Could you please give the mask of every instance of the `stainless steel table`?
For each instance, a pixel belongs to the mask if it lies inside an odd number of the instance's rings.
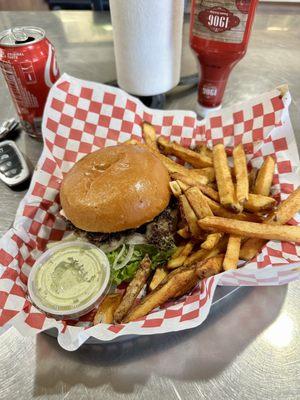
[[[77,352],[69,353],[60,349],[55,340],[43,334],[35,338],[24,338],[12,329],[0,336],[0,399],[15,400],[36,398],[47,399],[152,399],[260,399],[271,399],[284,400],[300,398],[300,282],[286,286],[276,287],[242,288],[216,305],[208,319],[201,327],[184,332],[152,337],[144,337],[118,344],[84,346]],[[299,110],[300,106],[300,5],[259,4],[251,42],[247,55],[237,66],[231,76],[226,93],[224,104],[230,104],[248,98],[285,82],[289,83],[293,98],[291,113],[296,135],[300,138]],[[55,45],[60,66],[62,70],[81,78],[104,82],[115,78],[112,32],[109,15],[86,12],[60,12],[47,13],[0,13],[0,30],[13,25],[36,25],[44,28]],[[4,232],[9,228],[20,200],[25,192],[13,192],[0,184],[0,232]],[[172,93],[167,96],[167,108],[193,109],[195,101],[195,88],[179,93]],[[184,39],[182,63],[182,75],[195,72],[197,67],[188,44],[188,21],[184,28]],[[17,140],[21,148],[34,165],[37,161],[42,145],[22,134]],[[12,116],[15,112],[1,77],[0,119]]]

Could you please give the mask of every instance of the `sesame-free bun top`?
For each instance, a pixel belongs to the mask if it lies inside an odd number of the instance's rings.
[[[121,144],[116,146],[103,148],[86,156],[76,163],[64,177],[60,192],[61,205],[66,216],[76,227],[86,231],[111,233],[138,227],[150,221],[164,210],[170,201],[169,176],[165,167],[159,158],[142,145]]]

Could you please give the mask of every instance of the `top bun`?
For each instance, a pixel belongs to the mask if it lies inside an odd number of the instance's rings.
[[[66,216],[76,227],[86,231],[110,233],[138,227],[150,221],[164,210],[170,201],[169,180],[169,175],[161,160],[148,150],[145,146],[121,144],[116,146],[103,148],[86,156],[76,163],[64,177],[60,192],[61,205]]]

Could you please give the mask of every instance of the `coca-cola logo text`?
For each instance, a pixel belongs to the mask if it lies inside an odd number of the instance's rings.
[[[223,7],[213,7],[208,9],[201,11],[198,16],[199,21],[206,27],[213,32],[218,33],[226,31],[231,29],[239,25],[240,19],[230,11]]]
[[[56,61],[54,53],[54,49],[50,43],[48,43],[48,54],[46,63],[45,67],[44,76],[45,84],[50,88],[55,82],[58,79],[59,75],[59,70]]]

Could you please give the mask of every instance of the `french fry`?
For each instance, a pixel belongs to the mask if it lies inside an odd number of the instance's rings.
[[[171,272],[153,291],[143,298],[139,304],[132,309],[122,322],[130,322],[146,315],[155,308],[160,306],[169,300],[174,298],[179,297],[188,292],[195,286],[199,279],[203,279],[221,272],[223,257],[219,256],[187,268],[179,268],[176,270]]]
[[[151,147],[146,144],[138,142],[135,140],[131,139],[123,143],[127,144],[143,146],[145,148],[146,148],[158,157],[159,157],[163,164],[164,164],[170,175],[174,173],[180,173],[181,175],[185,175],[189,176],[193,174],[195,170],[189,170],[181,165],[172,160],[166,156],[160,153],[153,148],[153,146]],[[204,184],[204,185],[208,183],[208,179],[205,176],[195,173],[195,177],[198,182],[199,183]]]
[[[171,190],[174,196],[178,198],[182,193],[180,186],[177,181],[171,181],[169,184]]]
[[[168,274],[168,273],[165,268],[159,267],[157,268],[156,268],[155,272],[149,285],[150,292],[151,291],[152,291],[165,279]]]
[[[196,215],[190,205],[185,195],[181,195],[179,198],[180,204],[181,209],[188,225],[191,233],[193,237],[197,238],[201,236],[201,232],[199,227],[197,223],[197,219]]]
[[[220,240],[222,238],[223,234],[221,233],[212,233],[208,235],[205,241],[201,244],[201,248],[206,250],[210,250],[214,248]]]
[[[201,280],[217,274],[221,272],[223,263],[224,255],[220,254],[209,259],[196,264],[196,272],[198,276]]]
[[[183,192],[185,192],[190,186],[186,184],[180,180],[178,180],[176,181],[178,185],[182,191]]]
[[[246,158],[244,150],[242,144],[240,144],[233,149],[234,168],[236,180],[236,197],[238,202],[243,205],[248,198],[249,190],[249,184]]]
[[[171,259],[168,261],[167,268],[170,270],[172,270],[182,266],[184,263],[187,257],[188,256],[183,255],[179,255],[177,258]]]
[[[251,237],[270,240],[276,240],[296,242],[300,243],[300,226],[292,226],[282,225],[276,226],[269,224],[262,224],[245,221],[240,221],[218,217],[208,217],[199,220],[198,223],[201,229],[216,232],[223,232],[235,235],[247,237]]]
[[[159,154],[160,159],[161,159],[171,176],[175,173],[178,173],[185,176],[190,178],[193,179],[194,183],[200,184],[204,184],[204,185],[208,183],[208,180],[206,176],[202,175],[197,172],[199,170],[192,169],[188,169],[179,164],[165,156],[161,154]]]
[[[181,253],[184,247],[184,245],[180,245],[182,246],[177,246],[177,247],[174,253],[172,254],[171,259],[177,258]]]
[[[206,196],[206,201],[207,199],[208,204],[212,211],[214,215],[221,217],[235,219],[243,221],[253,221],[258,222],[262,220],[256,215],[243,212],[236,214],[231,212],[210,198]]]
[[[241,243],[241,237],[233,235],[230,235],[229,238],[226,252],[223,263],[223,268],[226,272],[226,270],[235,269],[237,268],[237,264],[239,259],[239,255]]]
[[[220,201],[219,193],[217,191],[210,187],[206,185],[197,185],[202,192],[204,194],[213,200],[217,202],[221,202]]]
[[[94,317],[93,324],[95,325],[99,323],[103,323],[112,324],[114,319],[114,313],[121,301],[122,297],[122,293],[112,293],[107,295],[106,295],[100,304],[98,309]]]
[[[182,290],[188,291],[194,287],[198,280],[195,267],[182,269],[180,268],[171,272],[153,291],[143,298],[139,304],[132,309],[122,322],[126,322],[125,323],[136,319],[141,317],[149,313],[153,309],[164,304],[168,300],[177,297],[179,297]]]
[[[273,198],[266,196],[249,193],[248,195],[248,199],[244,204],[244,208],[249,211],[254,212],[260,212],[267,211],[271,209],[275,206],[276,202]],[[206,185],[197,185],[197,187],[199,187],[203,194],[204,194],[214,201],[219,202],[219,196],[218,192]],[[222,216],[224,215],[220,215],[218,216]]]
[[[173,173],[172,172],[171,177],[172,179],[177,180],[181,182],[187,186],[195,186],[195,182],[191,176],[186,175],[179,173],[175,173],[177,172]],[[207,185],[202,185],[205,186]]]
[[[247,261],[251,260],[262,248],[267,242],[268,241],[264,239],[252,238],[248,238],[242,245],[240,251],[240,259]]]
[[[196,168],[200,168],[209,167],[213,165],[212,159],[203,154],[200,154],[194,151],[184,147],[179,144],[175,142],[169,142],[165,137],[161,136],[158,139],[158,143],[160,148],[164,154],[169,155],[174,155],[182,160],[187,162]]]
[[[184,266],[188,266],[194,264],[194,263],[205,259],[209,251],[201,248],[195,252],[193,252],[190,256],[186,258],[183,264]]]
[[[199,188],[195,187],[189,187],[185,192],[186,198],[187,196],[188,201],[195,213],[198,218],[203,218],[207,216],[212,216],[213,214],[209,206],[205,196],[204,196]]]
[[[202,248],[195,252],[190,255],[185,261],[183,265],[186,266],[192,265],[196,262],[213,257],[225,251],[227,246],[228,240],[228,238],[224,236],[216,245],[213,249],[209,250],[202,249]]]
[[[155,150],[152,145],[152,147],[151,147],[146,144],[140,143],[134,140],[131,140],[124,143],[137,144],[145,147],[158,157],[159,157],[167,169],[170,175],[177,173],[192,178],[194,182],[194,184],[202,184],[204,185],[208,183],[208,178],[206,177],[206,173],[201,172],[201,169],[189,169],[177,163],[171,159]]]
[[[194,184],[202,184],[204,185],[208,183],[208,179],[205,175],[205,174],[201,173],[201,169],[189,169],[177,163],[171,159],[155,150],[147,145],[140,143],[136,142],[131,144],[137,144],[145,147],[158,157],[159,157],[163,164],[164,164],[170,175],[177,173],[192,178],[194,182]],[[130,141],[133,142],[135,141]]]
[[[249,211],[254,212],[262,212],[270,210],[276,205],[276,200],[271,197],[261,195],[257,194],[253,194],[249,193],[248,198],[244,205],[244,208]]]
[[[277,209],[274,213],[269,216],[265,223],[277,225],[282,225],[287,223],[300,209],[300,186],[299,188],[289,195],[289,197],[281,203],[279,205]]]
[[[258,171],[256,168],[252,168],[252,169],[248,175],[249,187],[249,192],[252,193],[253,193],[254,188],[255,184],[255,182]]]
[[[186,243],[183,248],[180,254],[182,256],[187,256],[191,253],[194,246],[194,244],[191,240],[190,242]]]
[[[205,167],[207,168],[196,169],[197,173],[203,176],[207,177],[209,183],[210,182],[214,182],[215,180],[215,171],[213,167]]]
[[[228,236],[226,235],[222,235],[221,239],[219,241],[215,246],[215,247],[208,251],[207,258],[213,257],[221,253],[225,252],[228,242]]]
[[[142,125],[143,138],[144,138],[146,145],[154,151],[157,152],[159,152],[156,140],[156,134],[154,126],[146,122],[143,122]]]
[[[267,156],[263,164],[257,175],[257,177],[255,183],[253,192],[256,194],[260,194],[262,195],[269,196],[273,178],[275,167],[275,161],[271,156]]]
[[[198,145],[195,147],[195,151],[208,157],[212,159],[213,159],[213,157],[212,150],[210,149],[205,145]]]
[[[151,271],[151,261],[147,254],[140,264],[136,272],[134,277],[129,284],[126,289],[126,291],[120,303],[114,313],[114,321],[118,323],[122,321],[122,320],[127,314],[133,305],[135,300],[143,287],[147,281]]]
[[[210,174],[211,177],[211,172],[207,171],[206,167],[201,169],[185,169],[189,172],[186,172],[186,175],[190,177],[194,180],[194,184],[205,184],[210,182],[209,179],[208,175]],[[209,166],[208,168],[210,168]]]
[[[222,265],[224,257],[224,254],[218,254],[207,259],[196,262],[192,265],[187,267],[187,266],[180,267],[177,271],[179,272],[185,269],[190,269],[196,268],[196,274],[200,280],[204,279],[217,274],[222,271]],[[190,291],[192,287],[191,287],[188,280],[185,285],[180,286],[175,294],[174,298],[179,297],[186,293]]]
[[[136,145],[140,143],[136,140],[132,139],[128,139],[128,140],[123,143],[125,144],[132,145]]]
[[[185,239],[189,239],[191,235],[190,236],[190,232],[188,226],[186,226],[182,228],[178,230],[177,229],[177,234],[183,238]]]
[[[168,261],[167,268],[170,269],[174,269],[179,267],[182,266],[187,257],[191,252],[193,248],[194,244],[195,243],[189,242],[188,242],[183,248],[177,257],[173,257]]]
[[[217,144],[213,149],[213,159],[216,177],[217,184],[220,198],[220,201],[222,205],[228,208],[232,208],[235,202],[235,193],[234,186],[232,180],[230,169],[228,165],[227,157],[224,146],[223,144]]]
[[[263,223],[264,224],[266,223],[276,225],[282,225],[287,223],[300,209],[300,188],[298,188],[285,200],[279,205],[277,210],[266,219]],[[247,261],[252,259],[260,250],[265,244],[267,240],[252,238],[248,238],[243,244],[241,248],[240,254],[240,258]]]

